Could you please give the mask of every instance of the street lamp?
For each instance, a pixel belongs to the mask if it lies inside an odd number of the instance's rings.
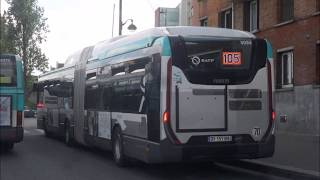
[[[137,28],[133,23],[133,19],[128,19],[121,25],[123,26],[129,21],[131,21],[131,23],[128,27],[127,29],[131,31],[135,31]]]
[[[133,19],[127,19],[123,24],[122,21],[122,0],[119,0],[119,35],[122,35],[122,27],[129,21],[131,21],[131,23],[128,27],[127,29],[131,31],[133,31],[137,29],[137,28],[133,23]]]

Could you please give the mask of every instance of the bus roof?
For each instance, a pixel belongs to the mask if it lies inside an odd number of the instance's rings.
[[[163,27],[153,28],[128,36],[120,38],[114,41],[108,41],[97,44],[94,48],[91,60],[98,59],[104,59],[121,54],[133,51],[139,49],[145,48],[151,45],[155,39],[165,36],[199,36],[208,37],[231,38],[255,38],[255,36],[251,33],[238,30],[228,29],[224,28],[204,27],[179,26],[178,26],[171,27]]]
[[[120,36],[103,41],[96,44],[94,46],[91,56],[88,61],[98,60],[105,59],[122,54],[145,48],[151,46],[155,39],[166,36],[185,36],[183,37],[192,36],[212,37],[223,38],[255,38],[255,36],[248,32],[237,30],[223,28],[207,27],[178,26],[172,26],[170,27],[158,27],[149,29],[127,36]],[[45,76],[56,72],[60,72],[73,66],[77,63],[82,52],[83,48],[67,58],[65,65],[65,67],[57,69],[53,71],[40,75],[40,78]]]
[[[237,38],[254,38],[256,37],[252,34],[248,32],[237,30],[224,28],[206,27],[186,26],[175,26],[171,27],[167,27],[163,29],[166,29],[169,33],[171,35],[192,36],[205,36],[218,37]]]

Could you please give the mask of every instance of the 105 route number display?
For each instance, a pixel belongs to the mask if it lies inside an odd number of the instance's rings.
[[[242,52],[223,52],[222,59],[222,63],[223,65],[234,66],[238,66],[242,64],[241,53]]]

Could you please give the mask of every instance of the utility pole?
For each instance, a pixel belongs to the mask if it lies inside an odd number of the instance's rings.
[[[119,36],[122,35],[122,0],[119,0]]]
[[[112,37],[114,37],[114,22],[115,8],[115,4],[113,4],[113,13],[112,26]]]

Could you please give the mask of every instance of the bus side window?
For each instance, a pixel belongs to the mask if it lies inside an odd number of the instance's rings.
[[[146,105],[147,101],[146,100],[146,89],[145,87],[147,79],[148,74],[149,64],[150,64],[152,59],[149,57],[144,57],[142,58],[136,59],[130,62],[128,70],[132,75],[130,79],[130,83],[128,84],[127,91],[128,91],[127,96],[128,104],[129,102],[128,110],[133,113],[145,113]]]
[[[112,76],[111,68],[112,67],[108,65],[103,67],[98,68],[98,70],[97,74],[98,78],[103,79],[103,78],[107,78],[111,76]]]
[[[96,79],[97,75],[97,69],[95,69],[87,71],[86,76],[86,80],[91,80]]]
[[[112,91],[112,87],[110,83],[109,83],[105,85],[104,84],[102,96],[103,102],[103,107],[104,107],[103,109],[107,111],[111,111],[111,105]]]
[[[136,73],[145,72],[146,68],[146,65],[152,60],[148,57],[144,58],[134,60],[129,64],[128,69],[129,73],[133,73],[131,74]]]
[[[102,88],[100,87],[96,84],[92,85],[86,85],[85,92],[85,109],[87,109],[98,110],[102,108],[102,97],[101,99],[102,93]]]
[[[100,85],[98,85],[97,80],[97,69],[91,69],[86,72],[86,78],[85,97],[85,109],[97,110],[102,108],[102,101],[101,97],[102,93],[102,89]]]
[[[121,67],[112,67],[111,72],[112,70],[112,76],[126,75],[125,74],[125,67],[123,66],[119,66]]]

